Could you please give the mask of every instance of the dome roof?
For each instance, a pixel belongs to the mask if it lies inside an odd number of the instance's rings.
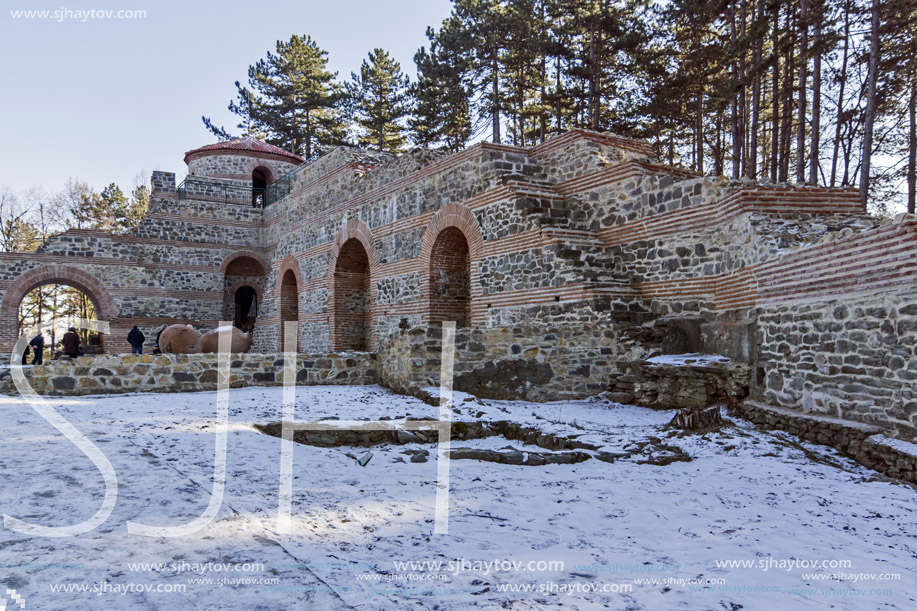
[[[186,164],[193,158],[207,154],[212,154],[227,151],[246,151],[280,157],[289,162],[299,164],[305,160],[301,157],[283,149],[277,146],[266,143],[251,137],[241,137],[208,145],[186,152],[184,159]]]

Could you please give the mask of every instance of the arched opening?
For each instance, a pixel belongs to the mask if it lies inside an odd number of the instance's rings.
[[[288,269],[283,275],[280,289],[279,310],[281,342],[282,351],[287,352],[296,352],[298,344],[298,325],[297,330],[296,338],[292,346],[286,344],[286,337],[284,333],[285,323],[289,321],[298,322],[299,315],[298,290],[297,280],[294,271]]]
[[[225,260],[222,266],[224,274],[224,320],[232,320],[234,326],[246,332],[252,331],[256,325],[259,311],[264,278],[266,274],[265,265],[257,254],[241,251],[232,255]]]
[[[470,277],[470,258],[468,241],[462,231],[455,226],[444,228],[437,236],[432,248],[430,263],[430,323],[440,323],[444,321],[455,321],[457,327],[466,327],[470,325],[471,286]]]
[[[38,287],[56,284],[65,285],[77,289],[86,295],[93,306],[96,320],[111,321],[118,315],[118,308],[104,284],[91,274],[81,269],[65,265],[60,265],[49,262],[24,273],[11,282],[5,291],[0,291],[0,350],[8,354],[12,351],[18,339],[17,330],[19,323],[19,306],[27,294]],[[92,345],[100,344],[104,353],[108,338],[104,339],[90,339]],[[119,347],[126,346],[127,342],[118,338],[110,345]]]
[[[236,289],[234,296],[233,325],[245,332],[251,332],[255,325],[258,309],[258,301],[257,294],[254,288],[250,286],[245,285]]]
[[[260,165],[252,171],[252,205],[256,207],[262,207],[264,202],[264,198],[267,187],[270,182],[271,176],[270,170]]]
[[[362,243],[357,238],[351,238],[344,243],[337,257],[334,274],[334,313],[333,346],[340,350],[367,350],[371,343],[371,310],[369,257]]]
[[[18,305],[18,335],[26,334],[30,340],[37,334],[39,325],[50,323],[50,328],[43,331],[44,341],[44,359],[49,360],[61,351],[61,343],[63,336],[70,327],[74,327],[81,340],[80,348],[84,354],[102,354],[102,339],[99,332],[81,328],[79,319],[94,320],[98,319],[99,307],[94,297],[80,287],[62,282],[50,282],[37,285],[24,294]]]

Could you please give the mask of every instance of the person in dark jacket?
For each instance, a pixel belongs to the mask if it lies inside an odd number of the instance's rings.
[[[127,336],[127,341],[131,344],[132,350],[132,354],[142,354],[142,347],[145,340],[145,336],[136,325],[134,325]]]
[[[30,353],[30,349],[29,345],[26,345],[23,352],[21,362],[22,365],[27,365]]]
[[[74,327],[70,327],[67,333],[63,336],[62,341],[64,353],[65,353],[71,358],[77,358],[80,354],[80,346],[81,340]]]
[[[43,352],[45,344],[45,339],[40,331],[30,342],[30,346],[32,347],[34,355],[32,361],[33,365],[43,365]]]

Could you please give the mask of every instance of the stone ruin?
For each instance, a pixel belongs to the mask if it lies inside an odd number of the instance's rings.
[[[649,144],[607,134],[573,130],[530,148],[480,142],[452,156],[417,150],[397,156],[341,147],[310,163],[282,149],[246,137],[187,152],[188,177],[177,186],[174,173],[154,171],[149,215],[128,236],[75,228],[52,238],[35,253],[0,253],[0,350],[11,352],[17,339],[17,309],[24,294],[45,283],[65,283],[85,291],[112,332],[102,337],[103,354],[127,353],[126,332],[137,324],[149,339],[165,324],[191,324],[209,330],[225,320],[252,332],[252,354],[274,355],[290,348],[309,355],[373,353],[372,359],[335,356],[320,368],[308,357],[315,379],[372,380],[409,392],[437,383],[442,321],[458,323],[455,387],[495,398],[562,399],[599,394],[704,402],[726,398],[877,427],[888,435],[911,439],[917,434],[917,399],[912,383],[917,377],[917,217],[886,219],[865,215],[856,191],[700,176],[658,163]],[[734,364],[699,370],[686,366],[671,380],[645,362],[652,356],[685,353],[718,353]],[[178,383],[174,358],[155,371],[124,369],[148,387],[184,389],[207,385],[194,374]],[[70,374],[93,378],[86,392],[115,392],[105,375],[75,364]],[[59,391],[52,374],[35,371],[32,380],[48,392]],[[264,383],[279,383],[269,357],[257,366]],[[295,346],[282,346],[282,324],[296,322]],[[371,367],[358,375],[347,373],[348,361]]]

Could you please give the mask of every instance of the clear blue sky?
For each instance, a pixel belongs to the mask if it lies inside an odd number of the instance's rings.
[[[391,52],[410,76],[414,77],[413,53],[426,42],[426,26],[438,26],[451,10],[450,0],[314,0],[262,2],[175,0],[54,0],[5,0],[0,18],[0,142],[0,184],[17,191],[39,184],[51,193],[60,189],[69,177],[82,178],[98,189],[113,181],[127,190],[141,171],[146,182],[154,169],[184,173],[183,152],[216,140],[200,122],[202,113],[228,128],[237,124],[225,106],[235,95],[234,81],[245,81],[247,67],[273,49],[277,39],[287,39],[293,34],[310,34],[329,54],[330,68],[339,72],[339,79],[349,78],[372,48],[381,47]],[[146,10],[147,18],[131,20],[103,19],[13,19],[10,10],[61,10]]]

